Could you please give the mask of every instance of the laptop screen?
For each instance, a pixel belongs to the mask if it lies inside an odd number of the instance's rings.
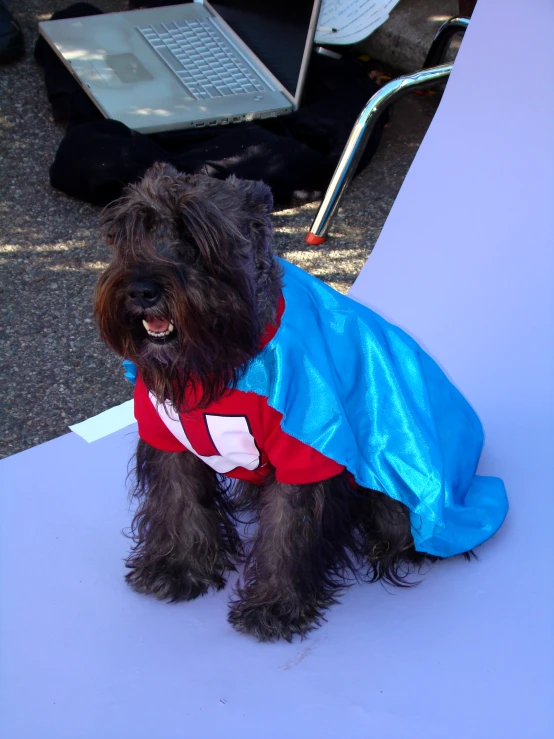
[[[214,0],[210,0],[210,4],[242,39],[289,92],[296,98],[302,63],[308,39],[311,18],[314,6],[320,4],[314,0]]]

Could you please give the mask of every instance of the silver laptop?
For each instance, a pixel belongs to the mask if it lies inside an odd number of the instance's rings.
[[[40,32],[105,116],[122,122],[135,131],[150,133],[188,128],[222,125],[286,114],[298,108],[322,0],[217,0],[210,4],[204,0],[188,4],[43,22],[39,24]]]

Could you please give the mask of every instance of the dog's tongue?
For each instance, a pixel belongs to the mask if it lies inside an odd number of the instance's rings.
[[[167,331],[169,327],[170,322],[168,320],[158,319],[145,319],[145,323],[146,323],[149,330],[155,333],[159,333]]]

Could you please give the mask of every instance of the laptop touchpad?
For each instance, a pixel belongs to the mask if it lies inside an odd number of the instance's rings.
[[[108,55],[105,58],[105,62],[113,71],[122,82],[127,83],[138,82],[152,80],[153,77],[135,55],[131,53],[120,53],[122,54]]]

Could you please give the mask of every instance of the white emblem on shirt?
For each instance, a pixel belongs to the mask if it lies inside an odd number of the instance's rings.
[[[219,454],[211,456],[202,456],[196,452],[186,434],[177,409],[167,400],[162,405],[150,391],[149,397],[164,424],[180,443],[220,474],[228,473],[238,467],[242,467],[251,470],[257,469],[260,463],[260,454],[250,430],[247,418],[243,416],[205,415],[208,431],[215,447]]]

